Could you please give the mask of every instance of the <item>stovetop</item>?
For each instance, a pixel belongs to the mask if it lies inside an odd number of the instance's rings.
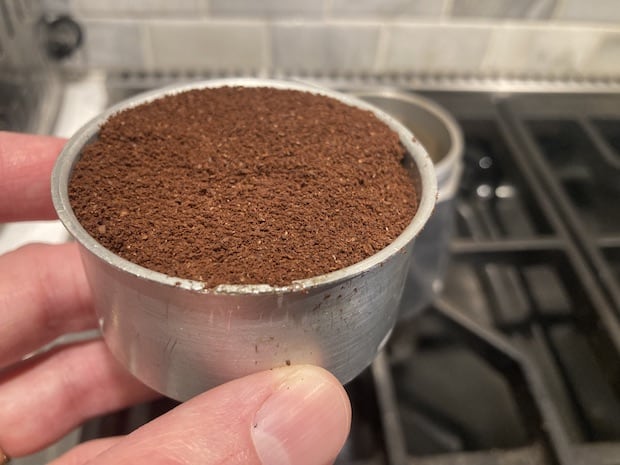
[[[502,465],[513,464],[620,464],[620,180],[620,95],[536,94],[509,94],[428,92],[424,94],[441,104],[457,118],[466,135],[465,169],[457,200],[456,233],[451,245],[452,256],[442,293],[432,305],[408,320],[399,323],[387,347],[370,368],[347,386],[353,405],[353,431],[337,463],[346,464]],[[87,422],[79,433],[80,440],[126,433],[176,405],[173,401],[161,400]],[[112,78],[107,81],[109,104],[149,87]]]

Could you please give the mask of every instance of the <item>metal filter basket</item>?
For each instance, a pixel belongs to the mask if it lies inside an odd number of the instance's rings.
[[[139,379],[159,392],[179,400],[185,400],[211,387],[254,372],[288,364],[316,364],[329,370],[344,384],[368,366],[387,339],[396,321],[414,241],[431,215],[436,201],[437,189],[433,163],[423,147],[401,123],[369,104],[350,96],[301,84],[259,79],[223,79],[168,87],[140,95],[118,104],[88,123],[69,140],[58,159],[52,175],[52,196],[59,218],[78,243],[105,341],[114,355]],[[193,89],[222,87],[223,86],[265,87],[296,90],[327,96],[349,105],[371,111],[398,134],[409,155],[406,163],[421,194],[419,208],[411,222],[398,238],[378,253],[356,264],[331,273],[294,282],[288,286],[276,287],[265,285],[224,285],[207,289],[201,282],[178,278],[150,270],[121,258],[105,248],[86,232],[73,213],[68,197],[68,185],[74,165],[80,158],[83,147],[96,138],[100,126],[114,113],[169,95]]]

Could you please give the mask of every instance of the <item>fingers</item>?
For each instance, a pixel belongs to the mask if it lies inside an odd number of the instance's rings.
[[[76,244],[65,244],[56,246],[37,244],[24,247],[0,257],[0,368],[20,360],[25,355],[64,333],[92,328],[96,328],[96,319],[91,306],[91,298]]]
[[[101,339],[57,349],[43,356],[29,360],[9,373],[4,373],[0,381],[0,445],[8,455],[16,457],[34,452],[57,440],[88,418],[119,409],[156,397],[155,393],[131,376],[113,357]]]
[[[56,460],[49,463],[46,465],[82,465],[91,460],[102,452],[108,449],[119,442],[123,438],[119,437],[111,437],[88,441],[76,446]]]
[[[258,373],[226,384],[198,396],[132,433],[92,459],[90,465],[107,465],[111,463],[122,465],[173,464],[282,465],[325,465],[334,461],[348,434],[350,423],[350,404],[343,388],[333,376],[318,367],[299,366]],[[60,462],[54,465],[76,465],[69,462]]]
[[[0,188],[0,222],[39,219],[54,219],[56,215],[51,201],[50,180],[53,165],[66,140],[47,136],[38,136],[0,131]]]

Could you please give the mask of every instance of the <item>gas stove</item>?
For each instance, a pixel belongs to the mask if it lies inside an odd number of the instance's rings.
[[[499,465],[504,464],[620,464],[620,190],[620,94],[511,93],[420,91],[452,113],[463,128],[465,139],[465,166],[457,200],[456,232],[451,244],[451,261],[440,296],[428,307],[398,324],[389,343],[370,368],[347,386],[353,405],[352,433],[336,463],[345,464]],[[73,442],[126,433],[177,405],[164,399],[91,420],[71,435]],[[108,105],[136,93],[166,82],[173,77],[115,75],[102,80]]]

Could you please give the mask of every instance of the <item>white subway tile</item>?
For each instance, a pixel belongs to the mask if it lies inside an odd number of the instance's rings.
[[[206,11],[207,0],[177,0],[173,1],[165,0],[73,0],[74,10],[81,16],[100,18],[111,17],[134,18],[161,16],[186,17],[190,15],[193,17],[205,15]]]
[[[561,6],[557,9],[556,18],[561,19],[578,21],[603,22],[612,22],[618,24],[620,23],[620,0],[563,0]]]
[[[324,0],[263,0],[259,1],[255,0],[210,0],[209,5],[209,14],[214,17],[224,16],[228,17],[247,18],[263,18],[267,17],[274,18],[292,17],[299,18],[318,18],[322,16],[324,8]]]
[[[275,25],[272,30],[272,53],[274,69],[285,71],[316,71],[320,72],[343,71],[368,71],[372,70],[375,60],[379,36],[379,27],[368,25],[330,25],[297,23],[299,24]]]
[[[477,71],[484,56],[490,34],[490,30],[487,26],[462,25],[402,24],[388,28],[388,42],[384,60],[379,71],[398,72],[421,71],[428,72],[470,72]]]
[[[453,17],[462,18],[462,17],[475,18],[505,18],[542,19],[549,18],[553,11],[558,0],[453,0],[452,9],[451,13]]]
[[[382,18],[427,17],[439,17],[443,8],[444,0],[332,0],[331,14],[335,17],[344,18],[357,18],[361,17]]]
[[[597,76],[603,75],[610,76],[620,76],[620,31],[615,32],[605,32],[600,34],[600,37],[595,47],[587,56],[584,61],[582,68],[582,73]]]
[[[41,7],[42,11],[50,13],[67,13],[71,11],[72,6],[70,0],[41,0]]]
[[[96,68],[111,69],[142,69],[145,64],[143,51],[144,45],[143,23],[137,21],[105,20],[85,20],[80,21],[84,34],[83,46],[85,54],[86,65]]]
[[[227,22],[193,21],[166,21],[148,22],[148,28],[153,64],[156,69],[208,70],[223,71],[247,71],[260,70],[267,66],[266,59],[266,40],[265,25],[246,22]]]
[[[581,71],[588,56],[593,50],[597,42],[598,32],[592,29],[557,27],[527,26],[505,26],[495,28],[488,51],[482,66],[483,71],[519,73],[540,73],[563,74]]]

